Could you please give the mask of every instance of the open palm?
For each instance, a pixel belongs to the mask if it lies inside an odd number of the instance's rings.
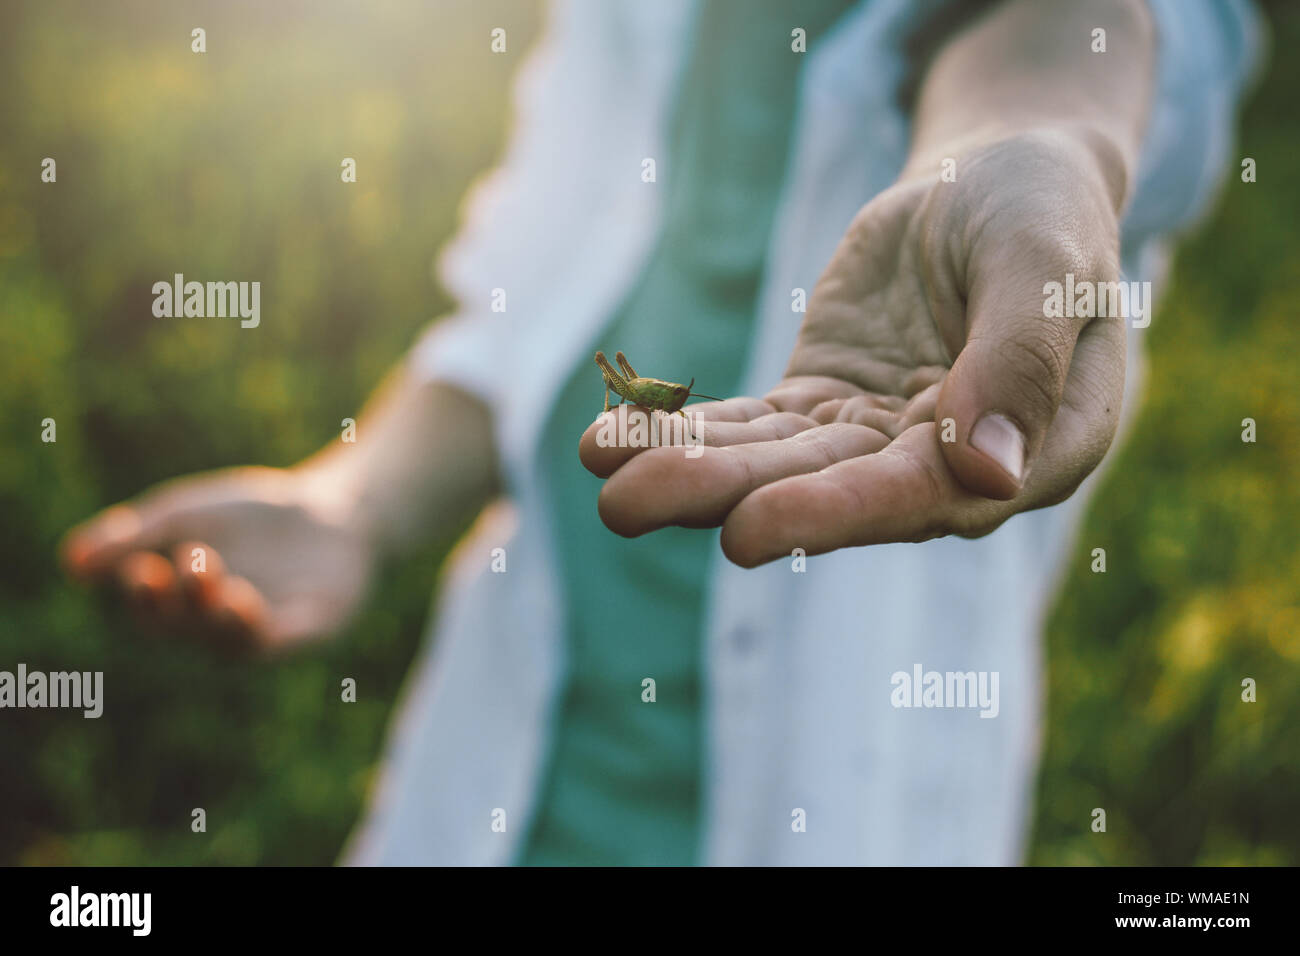
[[[66,535],[62,556],[71,573],[84,580],[106,580],[117,585],[142,623],[153,630],[190,636],[229,648],[279,650],[341,627],[363,599],[377,559],[367,540],[330,512],[304,472],[265,468],[234,468],[175,480],[100,513]]]
[[[818,283],[784,378],[763,399],[739,398],[697,408],[704,453],[692,458],[673,448],[601,447],[599,419],[583,437],[579,452],[590,471],[608,479],[599,498],[600,514],[609,528],[628,537],[671,525],[723,528],[722,547],[732,561],[750,567],[789,554],[797,547],[812,555],[850,546],[987,533],[1017,512],[1061,501],[1097,466],[1114,435],[1123,390],[1124,329],[1121,318],[1045,318],[1043,285],[1050,281],[1114,281],[1117,273],[1117,209],[1123,194],[1093,155],[1067,135],[1035,133],[1008,139],[959,159],[956,183],[929,177],[902,181],[860,210]],[[609,415],[645,414],[623,406]]]

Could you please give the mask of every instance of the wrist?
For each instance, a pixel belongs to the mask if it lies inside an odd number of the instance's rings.
[[[1112,210],[1118,215],[1126,202],[1130,184],[1135,176],[1138,153],[1138,145],[1126,142],[1109,130],[1085,123],[1041,123],[1021,126],[998,121],[973,129],[959,137],[940,144],[920,144],[911,154],[899,176],[899,183],[928,179],[940,181],[947,162],[951,159],[953,172],[959,179],[963,166],[999,149],[1018,144],[1057,153],[1064,168],[1075,167],[1081,176],[1103,191]]]
[[[366,479],[362,460],[355,447],[330,445],[288,469],[297,482],[303,506],[324,523],[337,528],[350,537],[367,542],[376,553],[385,551],[383,522],[373,499],[365,494]]]
[[[461,530],[499,487],[492,435],[492,421],[487,407],[458,388],[440,383],[425,383],[401,374],[392,377],[361,415],[356,443],[335,441],[295,467],[306,498],[312,507],[346,532],[368,542],[378,557],[401,556],[432,538],[439,539]]]

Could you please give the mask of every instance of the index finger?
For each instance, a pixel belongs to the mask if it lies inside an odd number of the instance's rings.
[[[804,416],[776,412],[772,406],[758,399],[743,397],[712,403],[689,406],[687,418],[657,414],[641,406],[621,405],[601,415],[586,429],[579,442],[579,455],[584,466],[598,477],[607,478],[628,461],[647,448],[668,445],[700,444],[717,446],[785,437],[817,424]],[[766,418],[773,419],[752,428],[743,427]]]
[[[157,549],[164,543],[166,536],[163,520],[137,504],[123,503],[109,507],[66,533],[60,545],[61,561],[70,574],[83,580],[98,578],[112,569],[119,560],[136,551]]]
[[[948,533],[951,516],[956,508],[974,497],[957,483],[944,464],[933,422],[912,427],[880,451],[840,461],[814,473],[790,477],[758,487],[735,506],[722,527],[721,546],[729,559],[746,568],[790,555],[796,547],[809,556],[847,547],[906,541],[919,542]]]

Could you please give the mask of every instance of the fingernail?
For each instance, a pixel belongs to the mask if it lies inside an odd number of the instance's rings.
[[[999,413],[987,413],[978,420],[970,434],[969,445],[991,458],[1019,484],[1022,482],[1025,462],[1025,439],[1018,427],[1007,418]]]

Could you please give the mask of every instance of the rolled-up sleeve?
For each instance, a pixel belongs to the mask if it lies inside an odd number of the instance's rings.
[[[503,160],[472,187],[464,204],[460,229],[436,260],[437,278],[457,303],[456,312],[431,324],[418,338],[407,356],[408,368],[421,379],[453,384],[494,406],[503,387],[501,353],[515,335],[505,312],[492,311],[493,288],[524,285],[548,267],[555,242],[548,241],[547,228],[557,217],[554,205],[571,201],[566,181],[566,161],[572,148],[575,118],[556,111],[565,104],[579,102],[588,83],[581,57],[561,56],[573,32],[581,27],[571,3],[553,3],[543,34],[516,75],[512,96],[512,128]]]
[[[1133,199],[1123,222],[1125,244],[1139,244],[1148,238],[1178,232],[1198,220],[1210,206],[1230,164],[1235,120],[1239,104],[1261,61],[1265,30],[1254,8],[1247,0],[1147,0],[1157,32],[1157,67],[1156,84]]]

